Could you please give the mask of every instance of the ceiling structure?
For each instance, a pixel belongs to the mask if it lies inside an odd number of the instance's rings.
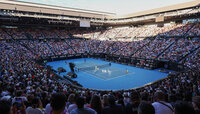
[[[18,20],[21,20],[21,23],[24,24],[23,21],[25,20],[29,20],[33,19],[32,23],[33,21],[37,22],[38,19],[40,19],[41,23],[55,23],[63,25],[61,26],[65,26],[65,25],[78,27],[78,23],[82,20],[86,20],[90,21],[91,25],[94,26],[110,26],[133,25],[149,23],[158,23],[166,21],[167,22],[171,20],[178,20],[188,18],[196,18],[198,15],[200,11],[200,0],[197,0],[190,2],[165,7],[149,10],[136,13],[119,16],[113,13],[96,11],[81,9],[64,7],[48,5],[35,3],[24,2],[13,0],[1,0],[0,3],[0,17],[1,22],[3,22],[7,19],[11,21],[9,22],[8,20],[7,24],[11,23],[15,24],[19,24]],[[15,23],[10,19],[15,19],[16,17],[17,23]],[[158,20],[160,17],[162,20],[158,22]]]

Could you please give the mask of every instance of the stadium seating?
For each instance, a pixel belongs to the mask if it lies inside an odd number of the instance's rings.
[[[14,99],[17,97],[23,98],[24,105],[32,107],[31,103],[36,99],[40,101],[36,103],[37,108],[43,109],[44,112],[49,113],[49,107],[54,106],[49,103],[56,103],[52,100],[58,98],[55,93],[64,93],[68,98],[66,105],[66,111],[69,112],[79,104],[75,102],[76,98],[82,99],[78,96],[83,96],[87,102],[84,107],[89,107],[95,110],[96,112],[101,113],[106,110],[105,106],[116,105],[126,113],[128,113],[130,107],[126,104],[130,104],[135,100],[139,103],[142,101],[151,101],[155,100],[154,95],[161,90],[166,94],[168,100],[172,105],[177,100],[182,100],[190,102],[192,101],[192,97],[200,95],[200,84],[199,80],[200,56],[199,23],[188,24],[183,24],[160,27],[154,26],[128,27],[116,28],[102,31],[87,31],[79,32],[81,31],[51,30],[16,29],[0,29],[0,58],[1,62],[0,89],[0,99],[5,99],[9,96]],[[56,78],[56,74],[47,68],[37,63],[34,59],[41,57],[45,57],[61,55],[67,55],[80,54],[83,53],[105,53],[130,57],[154,59],[159,60],[168,60],[183,64],[189,68],[186,72],[180,72],[158,82],[139,88],[131,90],[111,91],[102,91],[77,88],[68,83],[62,83]],[[102,97],[105,101],[101,104],[100,97]],[[88,37],[92,39],[84,39],[81,37]],[[121,104],[120,106],[115,104],[115,100],[116,98],[116,103]],[[74,37],[70,37],[69,33],[75,36]],[[77,81],[72,84],[78,85]],[[53,97],[50,102],[49,97]],[[162,96],[163,92],[158,94]],[[94,101],[92,100],[98,100],[98,103]],[[117,41],[120,39],[125,41]],[[145,38],[147,37],[153,37],[151,38]],[[58,94],[57,96],[62,96],[63,96]],[[120,108],[121,105],[124,108]],[[98,104],[93,104],[94,102]]]

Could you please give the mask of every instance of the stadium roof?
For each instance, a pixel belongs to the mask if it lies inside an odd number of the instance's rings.
[[[158,8],[150,10],[138,12],[130,14],[119,16],[112,16],[108,18],[119,19],[134,17],[143,16],[153,14],[161,13],[165,12],[174,11],[182,9],[186,9],[198,6],[200,6],[200,0],[197,0],[189,2],[173,5],[160,8]]]
[[[82,17],[95,18],[104,19],[102,18],[113,19],[123,19],[127,18],[144,16],[153,14],[157,14],[165,12],[175,11],[183,9],[187,9],[195,7],[200,5],[200,0],[196,0],[191,2],[183,3],[175,5],[159,8],[154,9],[145,11],[137,12],[138,13],[129,14],[121,16],[118,16],[113,13],[97,11],[81,9],[73,8],[58,6],[48,5],[36,3],[25,2],[13,0],[0,0],[0,9],[12,10],[29,12],[42,13],[58,15],[62,15]]]
[[[84,17],[99,18],[103,18],[109,16],[116,15],[113,13],[105,12],[89,10],[73,8],[57,6],[48,5],[35,3],[25,2],[13,0],[0,0],[0,9],[13,10],[22,11],[33,12],[40,13],[44,13],[60,15],[64,15],[75,16]]]

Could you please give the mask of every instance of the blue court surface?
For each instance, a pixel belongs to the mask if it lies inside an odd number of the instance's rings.
[[[67,64],[66,66],[65,60],[59,61],[49,62],[46,64],[52,66],[55,71],[58,67],[62,67],[68,71],[64,73],[59,74],[62,76],[65,75],[69,72],[71,71],[69,67],[69,62],[73,62],[76,66],[75,69],[77,76],[77,78],[73,79],[80,83],[85,88],[95,89],[108,90],[114,90],[129,89],[139,87],[149,83],[153,82],[162,78],[167,77],[168,74],[159,72],[158,69],[154,70],[148,70],[130,66],[115,63],[99,60],[101,59],[83,58],[80,59],[75,59],[67,60]]]

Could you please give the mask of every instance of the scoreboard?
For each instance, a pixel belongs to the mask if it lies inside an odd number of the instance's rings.
[[[80,27],[90,27],[90,21],[86,20],[80,20]]]

